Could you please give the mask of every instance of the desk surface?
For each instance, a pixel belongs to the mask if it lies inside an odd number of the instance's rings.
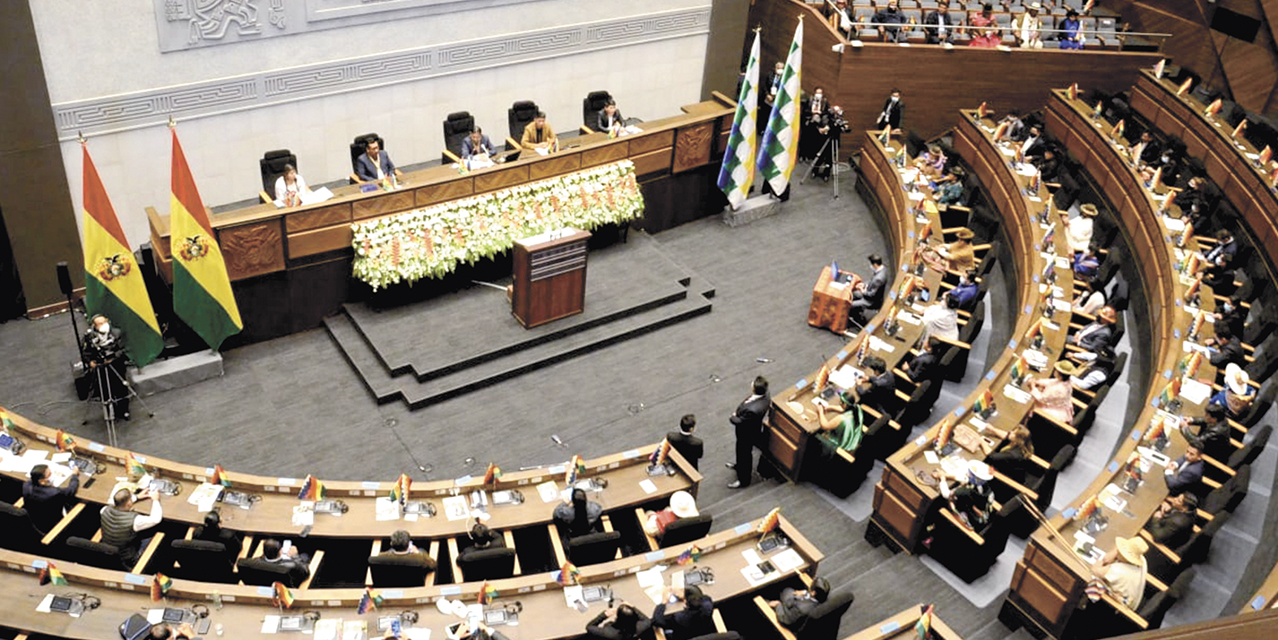
[[[919,637],[915,627],[921,617],[926,605],[918,604],[890,617],[845,638],[843,640],[915,640]],[[941,640],[962,640],[961,636],[948,627],[934,608],[931,620],[930,627],[932,637]]]
[[[443,498],[494,486],[484,485],[482,475],[474,478],[413,483],[408,500],[434,502],[439,515],[410,522],[404,520],[378,521],[376,517],[376,499],[388,496],[396,480],[364,482],[337,481],[324,483],[329,497],[345,501],[350,510],[341,517],[316,513],[311,536],[381,538],[396,528],[405,528],[416,537],[448,537],[464,534],[469,528],[469,518],[450,520],[444,515]],[[647,459],[655,445],[584,461],[587,468],[580,478],[605,478],[608,487],[590,497],[609,512],[663,499],[679,489],[695,493],[702,476],[673,450],[670,456],[676,474],[649,476]],[[251,509],[221,508],[223,527],[251,533],[295,535],[302,527],[293,523],[293,511],[300,503],[296,497],[303,480],[291,478],[274,478],[227,472],[233,489],[262,497]],[[507,473],[496,483],[498,489],[517,489],[526,501],[517,505],[495,505],[489,508],[489,526],[502,530],[549,523],[554,504],[542,501],[535,486],[552,480],[560,491],[566,486],[563,465],[539,469]],[[186,500],[194,490],[211,476],[213,470],[140,455],[136,458],[155,475],[178,482],[182,488],[181,495],[163,498],[165,520],[201,525],[204,514]],[[123,464],[127,451],[84,440],[77,440],[77,453],[107,467],[90,488],[80,490],[79,499],[105,505],[117,478],[126,477]],[[10,413],[15,425],[12,431],[32,449],[53,452],[57,431]],[[649,494],[639,484],[649,479],[657,489]],[[18,474],[7,474],[18,480],[26,479]]]
[[[38,586],[33,555],[0,550],[0,559],[11,574],[0,581],[0,597],[10,604],[5,624],[26,631],[72,638],[114,638],[116,626],[131,614],[162,605],[150,601],[150,578],[70,564],[57,566],[71,584],[64,587]],[[694,568],[711,567],[716,581],[704,590],[720,602],[794,576],[797,571],[814,572],[824,555],[782,516],[779,526],[802,562],[796,567],[776,572],[760,584],[752,585],[740,570],[748,565],[741,553],[755,551],[761,519],[709,536],[696,543],[704,552]],[[416,611],[420,617],[416,627],[431,629],[433,637],[443,638],[444,627],[458,618],[441,614],[433,603],[442,598],[459,599],[467,604],[475,602],[481,585],[472,584],[379,591],[385,600],[378,611],[361,616],[355,611],[363,589],[296,590],[293,612],[317,610],[323,619],[366,620],[372,627],[379,616],[406,610]],[[495,608],[518,601],[523,607],[518,626],[502,626],[501,631],[513,640],[574,637],[583,633],[586,624],[606,603],[594,602],[585,614],[567,608],[554,572],[490,582],[498,591]],[[211,612],[211,622],[224,625],[227,638],[277,637],[261,633],[265,616],[279,613],[271,603],[271,589],[176,580],[167,597],[172,606],[188,606],[193,602],[211,603],[218,592],[226,606]],[[663,582],[670,585],[670,575],[681,568],[673,562],[685,548],[670,549],[581,568],[580,583],[605,585],[613,590],[617,598],[650,612],[653,603],[630,575],[658,564],[670,565]],[[101,599],[102,607],[76,618],[61,614],[35,612],[36,605],[48,594],[88,593]],[[760,556],[775,560],[781,550]]]

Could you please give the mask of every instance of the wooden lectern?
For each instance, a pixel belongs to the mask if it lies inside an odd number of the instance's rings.
[[[512,314],[527,329],[583,312],[587,259],[587,241],[592,236],[589,232],[566,228],[519,240],[515,243],[513,259]]]

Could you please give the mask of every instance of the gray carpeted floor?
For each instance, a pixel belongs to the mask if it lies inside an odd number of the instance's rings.
[[[805,325],[811,287],[821,267],[833,258],[860,271],[869,252],[886,253],[883,232],[845,179],[837,201],[829,184],[798,185],[782,214],[733,229],[710,217],[663,233],[650,239],[668,258],[716,287],[713,312],[495,386],[414,412],[398,403],[377,407],[323,328],[226,352],[225,377],[145,399],[153,418],[139,405],[120,433],[122,446],[180,461],[256,473],[299,477],[310,472],[324,479],[392,479],[403,471],[420,480],[454,477],[479,471],[490,458],[507,468],[562,462],[575,452],[589,457],[656,441],[686,413],[696,413],[706,445],[700,506],[717,519],[716,530],[761,515],[777,504],[827,556],[822,571],[837,588],[853,588],[858,598],[842,624],[841,637],[918,602],[936,602],[939,615],[968,640],[1030,637],[1023,631],[1011,633],[995,619],[1001,599],[994,596],[987,607],[973,604],[973,594],[953,588],[931,567],[918,559],[870,547],[863,539],[871,483],[835,505],[810,487],[763,482],[741,492],[725,488],[732,475],[721,465],[732,456],[732,434],[726,419],[756,375],[767,375],[775,389],[793,383],[839,349],[846,339]],[[68,364],[76,355],[66,314],[37,321],[18,320],[0,326],[0,347],[12,372],[0,380],[0,403],[16,412],[87,438],[106,439],[92,407],[74,400]],[[992,312],[986,333],[1005,336],[1009,328]],[[422,326],[451,319],[432,317],[428,306],[422,309]],[[991,291],[991,305],[1006,304],[1004,292]],[[941,402],[952,403],[962,387],[952,387]],[[567,444],[558,448],[552,434]]]

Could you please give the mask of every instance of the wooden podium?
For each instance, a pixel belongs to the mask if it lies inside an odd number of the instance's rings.
[[[513,258],[512,314],[526,329],[583,312],[587,259],[587,241],[592,236],[589,232],[566,228],[519,240],[515,243]]]

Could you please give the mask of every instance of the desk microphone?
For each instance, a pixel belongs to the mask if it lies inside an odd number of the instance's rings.
[[[550,437],[553,443],[562,448],[566,448],[566,444],[562,440],[557,434],[552,434]]]

